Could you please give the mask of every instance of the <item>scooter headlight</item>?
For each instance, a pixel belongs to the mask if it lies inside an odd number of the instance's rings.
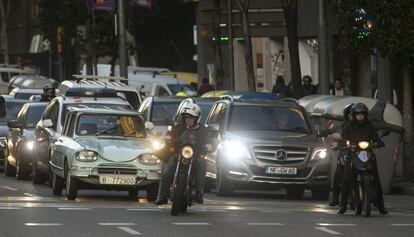
[[[193,156],[194,152],[192,147],[190,146],[184,146],[181,151],[182,156],[187,159],[191,158]]]
[[[364,150],[368,148],[370,144],[369,142],[365,141],[360,141],[362,142],[358,142],[358,146],[359,148]]]

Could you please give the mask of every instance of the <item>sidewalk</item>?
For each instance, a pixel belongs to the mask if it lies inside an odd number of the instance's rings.
[[[414,195],[414,182],[406,181],[395,181],[397,182],[393,182],[392,186],[391,193],[396,194],[413,195]]]

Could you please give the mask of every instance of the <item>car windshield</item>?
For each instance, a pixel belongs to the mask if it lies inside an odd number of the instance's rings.
[[[173,102],[154,102],[152,106],[150,118],[150,121],[154,123],[156,125],[167,125],[166,120],[167,119],[173,119],[180,103],[180,101],[175,101]]]
[[[182,84],[169,84],[168,86],[170,89],[173,95],[175,95],[179,92],[184,92],[189,95],[193,95],[197,93],[194,88],[193,89],[190,85]]]
[[[137,116],[128,115],[108,114],[83,114],[79,116],[78,123],[76,129],[76,134],[79,136],[118,136],[123,137],[142,138],[146,137],[145,127],[143,121]]]
[[[272,106],[259,106],[235,106],[232,111],[231,118],[229,124],[229,130],[250,130],[273,131],[283,131],[303,133],[311,133],[307,122],[301,110],[292,108],[287,108]]]
[[[64,104],[63,107],[62,115],[61,120],[62,125],[64,124],[64,120],[66,115],[67,109],[67,108],[71,107],[84,108],[88,107],[89,108],[105,108],[110,109],[127,110],[131,110],[131,107],[132,106],[123,104],[124,105],[114,104],[92,104],[86,103],[85,105],[72,103],[70,104]]]
[[[2,118],[0,118],[0,124],[6,124],[8,121],[16,119],[18,114],[20,110],[26,102],[24,101],[6,101],[6,105],[5,103],[6,109],[6,116]]]
[[[140,104],[138,96],[139,95],[135,92],[127,91],[123,91],[121,92],[125,95],[126,99],[135,110],[137,110],[139,108]]]
[[[46,103],[45,105],[33,106],[28,108],[25,124],[25,128],[35,128],[37,124],[41,118],[43,112],[47,105]]]
[[[213,102],[210,104],[199,104],[199,106],[201,110],[201,117],[200,124],[204,124],[211,109],[214,103]]]

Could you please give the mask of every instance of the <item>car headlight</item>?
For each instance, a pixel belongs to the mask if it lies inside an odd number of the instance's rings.
[[[362,142],[358,142],[358,146],[359,148],[364,150],[368,148],[370,144],[369,142],[365,141],[360,141]]]
[[[157,157],[155,155],[149,154],[142,154],[138,157],[138,161],[142,164],[147,165],[157,165],[161,163],[161,160]]]
[[[226,157],[230,158],[231,159],[238,159],[245,158],[250,159],[251,157],[246,145],[240,142],[234,141],[226,141],[224,144],[224,150]]]
[[[184,146],[181,151],[182,156],[187,159],[191,158],[193,156],[194,152],[192,147],[190,146]]]
[[[85,150],[81,151],[80,150],[77,154],[76,152],[75,158],[79,161],[85,162],[89,162],[96,161],[98,157],[96,152],[92,151]]]
[[[312,160],[322,160],[326,158],[327,156],[327,149],[323,148],[319,149],[317,149],[315,150],[311,159]]]
[[[26,142],[26,148],[30,150],[33,150],[33,146],[34,142],[33,141],[30,141]]]
[[[160,150],[164,148],[165,144],[165,142],[158,139],[153,139],[151,142],[151,146],[156,150]]]

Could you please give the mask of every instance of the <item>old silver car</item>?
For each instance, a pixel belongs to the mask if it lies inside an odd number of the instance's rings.
[[[138,113],[129,109],[104,107],[96,107],[85,105],[78,105],[68,109],[64,125],[62,136],[52,143],[51,148],[52,189],[54,195],[61,195],[62,189],[66,187],[67,199],[72,200],[77,198],[79,189],[95,188],[109,190],[128,191],[130,196],[136,198],[139,190],[147,190],[148,201],[155,200],[158,190],[158,182],[161,178],[162,162],[155,156],[151,154],[153,151],[147,137],[144,122]]]

